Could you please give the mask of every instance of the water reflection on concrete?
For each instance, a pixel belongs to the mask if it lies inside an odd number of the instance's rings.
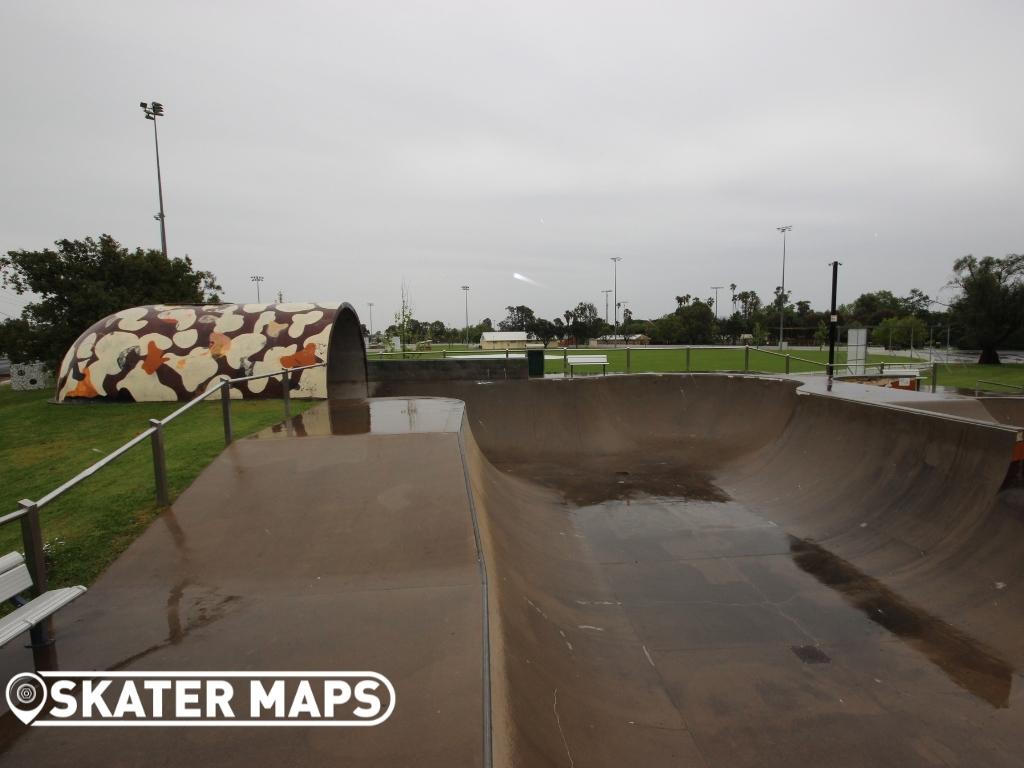
[[[915,648],[945,673],[956,685],[997,708],[1008,708],[1014,669],[979,642],[903,598],[876,580],[863,573],[851,564],[813,542],[790,536],[790,549],[796,565],[842,595],[846,601],[870,619]]]
[[[303,413],[253,436],[260,439],[291,436],[304,437],[318,437],[336,435],[433,433],[459,431],[465,405],[461,401],[445,398],[373,398],[350,400],[328,400],[313,407]]]

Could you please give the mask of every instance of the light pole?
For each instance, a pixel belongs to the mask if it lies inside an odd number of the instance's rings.
[[[471,288],[467,284],[460,287],[464,291],[465,299],[465,330],[466,348],[469,349],[469,334],[468,311],[468,293]]]
[[[711,286],[710,288],[715,291],[715,317],[716,321],[719,317],[718,310],[718,291],[724,288],[724,286]]]
[[[617,297],[617,265],[622,259],[622,257],[610,257],[610,259],[613,263],[613,305],[615,310],[614,314],[613,337],[613,343],[617,343],[616,339],[618,326],[618,307],[619,303]]]
[[[838,269],[841,263],[837,261],[830,264],[832,268],[831,299],[829,321],[829,333],[828,337],[829,345],[827,372],[829,387],[831,387],[831,383],[834,371],[835,355],[835,348],[838,338],[838,318],[836,305],[837,293]]]
[[[609,299],[608,295],[612,292],[612,289],[603,289],[602,292],[605,295],[606,311],[605,321],[607,325],[608,323],[609,303]]]
[[[783,248],[782,271],[781,289],[779,303],[780,320],[779,343],[779,349],[783,349],[784,319],[785,297],[785,272],[786,250],[786,236],[787,232],[792,230],[792,225],[785,225],[776,228],[783,234]]]
[[[250,280],[256,284],[257,296],[257,303],[260,303],[260,283],[264,282],[264,277],[261,275],[251,275]]]
[[[156,153],[156,161],[158,181],[159,212],[155,217],[160,223],[162,251],[164,258],[168,257],[163,200],[158,137],[156,118],[164,116],[164,109],[162,104],[155,101],[148,105],[144,102],[140,102],[140,107],[144,110],[145,119],[153,121]]]
[[[372,318],[372,310],[375,302],[367,302],[368,307],[369,311],[369,334],[372,338],[373,331]]]

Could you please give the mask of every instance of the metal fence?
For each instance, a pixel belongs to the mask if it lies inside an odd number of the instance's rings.
[[[562,372],[567,374],[569,369],[568,360],[573,355],[611,354],[609,364],[613,371],[636,372],[684,372],[718,370],[740,370],[744,372],[768,372],[752,363],[752,355],[767,355],[780,361],[777,367],[787,374],[795,372],[828,372],[828,363],[803,357],[799,355],[774,351],[757,347],[710,345],[658,347],[646,346],[547,348],[543,350],[547,361],[562,359]],[[435,351],[377,352],[368,354],[368,358],[379,361],[482,357],[520,358],[525,356],[523,349],[487,350],[452,350],[442,349]],[[932,391],[937,387],[936,364],[923,362],[888,362],[868,363],[863,366],[864,372],[891,373],[905,373],[913,376],[926,369]],[[709,352],[729,354],[731,364],[702,368],[695,359],[695,353],[702,355]],[[833,363],[833,373],[855,374],[861,371],[846,363]],[[655,354],[660,358],[657,365],[645,364],[644,357],[649,360]],[[742,352],[742,364],[738,361]]]
[[[19,502],[19,509],[0,517],[0,526],[20,520],[26,565],[33,580],[32,595],[37,596],[47,591],[48,584],[39,514],[40,510],[138,445],[149,439],[152,450],[156,501],[161,507],[170,504],[164,441],[164,427],[177,418],[216,393],[220,393],[225,444],[230,445],[233,441],[231,413],[231,386],[258,379],[280,377],[282,383],[284,418],[288,419],[291,414],[290,389],[290,375],[295,372],[325,366],[325,362],[310,365],[280,370],[270,373],[231,379],[225,377],[217,384],[162,419],[150,419],[148,428],[37,500],[24,499]],[[55,666],[51,622],[47,619],[31,629],[32,646],[37,669],[47,669]]]

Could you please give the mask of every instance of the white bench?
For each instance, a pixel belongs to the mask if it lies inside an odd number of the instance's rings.
[[[607,355],[572,355],[566,357],[566,361],[569,367],[571,379],[573,376],[573,369],[577,366],[587,365],[589,366],[598,365],[602,366],[602,372],[606,376],[608,362]]]
[[[0,601],[10,600],[18,606],[14,611],[0,619],[0,648],[49,617],[62,607],[86,592],[86,588],[82,586],[75,586],[47,591],[29,601],[20,597],[20,593],[31,588],[33,584],[32,578],[21,554],[17,552],[12,552],[0,557]]]

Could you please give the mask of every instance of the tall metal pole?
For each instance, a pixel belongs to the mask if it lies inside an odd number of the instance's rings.
[[[469,347],[469,334],[468,311],[468,293],[470,288],[467,284],[460,287],[464,291],[465,299],[465,340],[467,351]]]
[[[156,155],[156,161],[158,180],[159,216],[162,250],[165,260],[168,256],[168,252],[165,225],[164,205],[162,193],[162,182],[157,125],[157,120],[153,118],[154,136]]]
[[[828,359],[827,374],[830,381],[833,375],[835,358],[835,346],[837,338],[837,327],[838,319],[836,306],[837,294],[837,290],[838,268],[841,264],[837,261],[831,263],[832,269],[832,283],[830,313],[829,334],[829,354]]]
[[[785,274],[786,252],[786,233],[792,229],[792,225],[786,225],[777,228],[783,235],[783,249],[782,268],[781,289],[779,301],[780,324],[779,337],[779,349],[783,349],[784,327],[785,291]]]
[[[718,306],[718,291],[725,286],[710,286],[715,292],[715,317],[716,321],[719,317]]]
[[[372,310],[375,302],[368,302],[369,314],[369,334],[372,338],[373,330],[373,325]]]
[[[164,116],[164,109],[162,103],[154,101],[147,105],[144,101],[138,105],[143,109],[145,118],[153,122],[158,182],[159,212],[155,217],[160,221],[162,254],[166,259],[168,255],[165,224],[165,217],[162,190],[162,183],[157,124],[157,118]]]
[[[253,275],[249,278],[256,284],[257,296],[257,303],[260,303],[260,284],[265,278],[261,275]]]
[[[617,265],[622,259],[622,257],[609,257],[613,262],[613,289],[614,299],[613,304],[614,310],[613,343],[617,344],[618,326],[618,307],[619,303],[617,297]]]

